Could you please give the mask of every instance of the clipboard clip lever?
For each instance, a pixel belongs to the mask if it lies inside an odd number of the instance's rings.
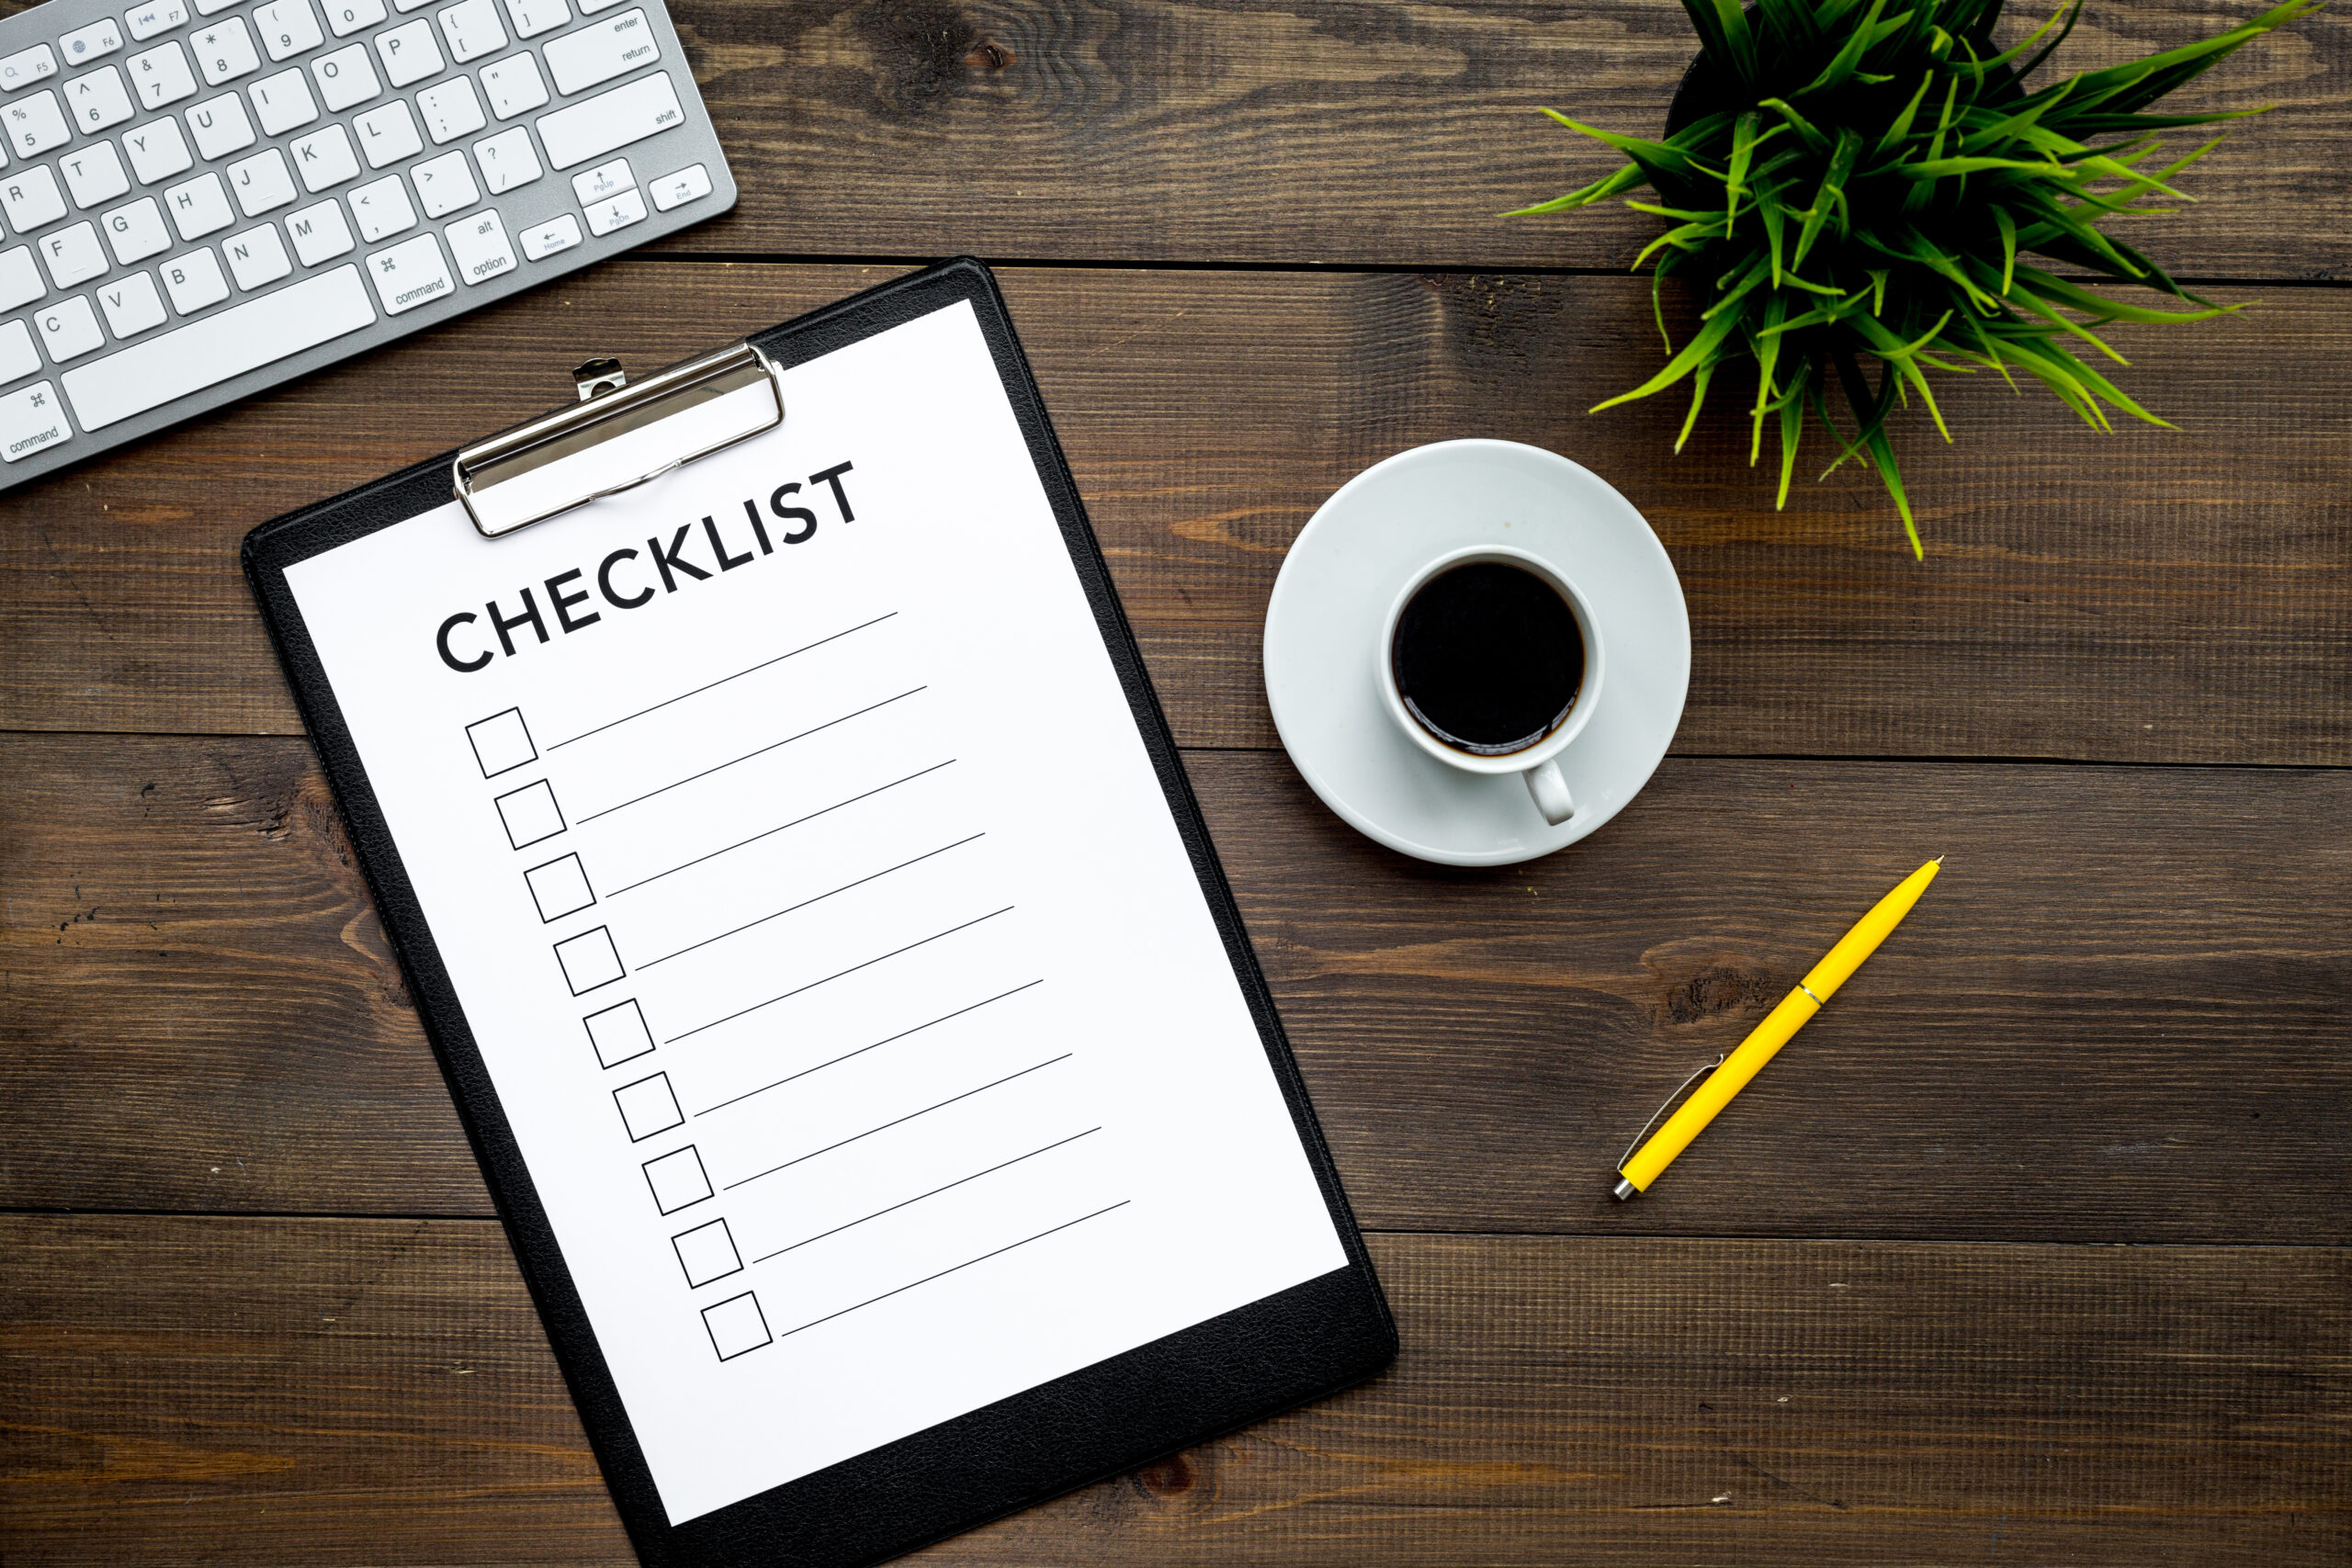
[[[676,365],[632,384],[616,357],[591,359],[573,370],[578,401],[463,448],[453,463],[453,491],[483,537],[494,538],[662,478],[674,469],[780,426],[786,415],[780,368],[763,350],[747,341]]]
[[[1663,1100],[1628,1145],[1616,1164],[1616,1168],[1621,1174],[1624,1166],[1666,1111],[1702,1078],[1722,1066],[1727,1056],[1720,1055],[1712,1062],[1704,1065],[1693,1072]]]

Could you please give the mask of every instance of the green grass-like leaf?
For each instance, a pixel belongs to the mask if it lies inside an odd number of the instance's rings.
[[[2179,288],[2159,265],[2105,228],[2193,199],[2177,182],[2216,141],[2165,164],[2157,155],[2164,133],[2237,118],[2251,111],[2160,115],[2150,107],[2253,39],[2313,11],[2323,0],[2288,0],[2211,38],[2035,88],[2027,81],[2067,39],[2082,9],[2074,0],[2005,49],[1992,36],[2001,0],[1682,0],[1719,91],[1704,116],[1662,139],[1619,135],[1546,110],[1560,125],[1613,148],[1626,162],[1605,177],[1510,216],[1568,211],[1651,187],[1657,198],[1626,203],[1667,223],[1634,265],[1648,269],[1668,363],[1643,385],[1596,405],[1595,412],[1690,380],[1692,398],[1675,446],[1688,442],[1718,369],[1743,355],[1753,363],[1749,463],[1761,460],[1768,421],[1777,423],[1781,459],[1776,508],[1785,506],[1809,415],[1838,447],[1828,472],[1855,458],[1880,475],[1917,556],[1924,551],[1894,450],[1891,417],[1917,402],[1949,442],[1931,377],[1992,370],[2015,390],[2021,370],[2097,429],[2110,429],[2107,410],[2165,424],[2065,345],[2070,340],[2126,364],[2094,329],[2112,322],[2181,325],[2234,312]],[[1668,276],[1690,278],[1704,296],[1696,335],[1676,348],[1660,292]],[[2188,309],[2152,309],[2089,289],[2052,267],[2150,290]],[[1861,367],[1878,363],[1875,390]]]

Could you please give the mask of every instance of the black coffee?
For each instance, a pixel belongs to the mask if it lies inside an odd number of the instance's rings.
[[[1414,593],[1398,618],[1389,654],[1395,679],[1408,712],[1437,739],[1463,751],[1483,756],[1508,754],[1534,746],[1565,723],[1579,694],[1585,662],[1584,643],[1570,606],[1546,581],[1517,566],[1478,561],[1441,572]]]

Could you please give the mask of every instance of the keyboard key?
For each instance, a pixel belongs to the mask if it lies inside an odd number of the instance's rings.
[[[216,86],[259,70],[261,62],[243,17],[233,17],[195,33],[190,40],[206,84]]]
[[[348,199],[363,242],[372,243],[409,229],[417,221],[403,178],[396,174],[351,191]]]
[[[375,46],[392,88],[400,88],[441,73],[445,66],[430,22],[421,19],[376,36]]]
[[[74,124],[85,134],[91,134],[127,120],[136,113],[118,66],[109,65],[68,80],[63,85],[64,96]],[[181,73],[186,73],[185,58],[180,61]]]
[[[455,291],[434,235],[428,231],[367,258],[367,269],[388,316],[400,314]]]
[[[230,269],[238,288],[248,292],[287,276],[293,268],[274,224],[265,223],[221,242]]]
[[[332,123],[311,135],[290,142],[287,150],[295,162],[306,191],[314,194],[353,179],[359,174],[359,163],[343,126]]]
[[[29,327],[23,321],[11,321],[0,326],[0,384],[17,380],[39,370],[42,363],[33,343]]]
[[[103,214],[99,223],[119,265],[128,265],[169,249],[173,242],[155,197],[149,197]]]
[[[52,171],[46,165],[34,165],[0,178],[0,207],[5,207],[10,228],[19,234],[28,234],[66,214],[66,205]]]
[[[324,39],[308,0],[274,0],[255,7],[251,17],[271,61],[279,62],[317,48]]]
[[[461,64],[506,47],[508,40],[492,0],[462,0],[461,4],[438,12],[438,20],[453,58]]]
[[[443,144],[482,129],[486,122],[469,78],[460,74],[417,94],[416,106],[424,119],[426,131],[435,144]]]
[[[52,384],[43,380],[0,400],[0,458],[12,463],[34,452],[72,438]]]
[[[583,239],[578,222],[574,218],[568,214],[523,232],[519,237],[524,254],[532,261],[542,260],[580,244]]]
[[[40,44],[0,59],[0,90],[14,91],[56,75],[60,68],[55,55],[48,44]]]
[[[636,186],[636,181],[626,158],[613,160],[573,177],[572,184],[577,200],[584,207]]]
[[[62,364],[102,346],[105,339],[87,297],[74,296],[44,309],[36,317],[46,351],[52,363]]]
[[[294,180],[279,150],[271,148],[228,166],[225,171],[243,215],[249,218],[293,203],[299,197]]]
[[[128,13],[126,20],[133,39],[143,41],[173,28],[182,25],[189,19],[189,11],[183,0],[153,0],[150,4],[138,6]]]
[[[447,227],[443,231],[460,278],[470,287],[515,269],[517,264],[498,212],[487,209]]]
[[[368,47],[363,43],[356,43],[312,62],[311,68],[328,113],[340,112],[379,96],[381,91]]]
[[[0,116],[6,127],[9,145],[20,156],[30,156],[63,144],[70,137],[70,130],[53,90],[45,90],[28,97],[8,102]]]
[[[265,135],[277,136],[316,120],[319,112],[311,95],[307,73],[298,67],[254,83],[249,90]]]
[[[0,310],[14,310],[40,297],[48,291],[28,247],[21,245],[0,254]]]
[[[578,8],[582,15],[593,15],[608,9],[614,6],[626,3],[626,0],[578,0]]]
[[[55,287],[63,290],[104,275],[109,265],[94,224],[85,220],[43,238],[39,243],[47,267]]]
[[[209,17],[234,5],[240,4],[242,0],[195,0],[196,8],[199,16]]]
[[[352,123],[369,167],[379,169],[419,152],[423,146],[406,100],[398,99],[356,117]]]
[[[515,127],[474,144],[473,151],[488,193],[496,196],[538,180],[543,173],[526,130]]]
[[[507,11],[518,38],[528,39],[570,24],[572,15],[564,0],[506,0]]]
[[[655,209],[660,211],[666,211],[709,195],[713,187],[706,165],[698,164],[652,182],[650,188]]]
[[[165,404],[372,324],[377,320],[356,266],[345,265],[141,343],[60,378],[84,429],[96,429]]]
[[[545,105],[549,100],[534,56],[526,51],[486,66],[481,73],[481,85],[489,97],[492,113],[503,120]]]
[[[124,172],[115,145],[110,141],[99,141],[62,156],[59,164],[75,205],[87,209],[123,195],[130,189],[130,179]]]
[[[386,11],[382,0],[324,0],[328,25],[337,38],[345,37],[386,20]]]
[[[180,42],[171,41],[158,48],[130,57],[127,62],[141,104],[151,111],[195,95],[198,88]]]
[[[194,179],[167,188],[164,194],[164,202],[183,241],[190,241],[230,226],[235,220],[219,175],[208,172]]]
[[[643,220],[648,213],[642,193],[632,189],[585,209],[584,214],[591,231],[600,237]]]
[[[456,151],[415,165],[410,172],[426,218],[436,219],[465,209],[480,200],[480,194],[462,151]]]
[[[356,245],[339,203],[333,198],[288,215],[285,221],[288,234],[302,265],[310,267],[347,253]]]
[[[127,131],[122,140],[135,175],[141,185],[151,185],[187,170],[193,164],[177,119],[167,118]]]
[[[74,66],[111,54],[123,47],[124,39],[120,28],[113,17],[108,17],[63,36],[59,41],[66,64]]]
[[[415,11],[426,5],[432,4],[434,0],[393,0],[393,8],[401,14],[405,15]]]
[[[229,298],[230,290],[216,256],[209,247],[171,259],[160,270],[175,310],[186,316]]]
[[[683,122],[683,112],[667,72],[659,72],[538,118],[536,125],[551,167],[560,170],[597,159]]]
[[[126,339],[164,323],[167,315],[153,277],[141,270],[101,288],[97,295],[110,332],[117,340]]]
[[[256,139],[241,96],[232,92],[193,107],[185,113],[199,155],[207,161],[216,160],[252,145]]]
[[[569,96],[614,78],[659,59],[659,46],[641,7],[588,26],[543,45],[543,54],[558,92]]]

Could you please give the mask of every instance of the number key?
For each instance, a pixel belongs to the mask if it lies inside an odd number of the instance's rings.
[[[44,90],[28,97],[8,102],[0,116],[6,124],[10,145],[21,156],[36,154],[64,143],[71,137],[67,122],[53,90]]]
[[[135,112],[119,68],[109,65],[69,80],[63,87],[74,121],[85,135],[130,119]],[[184,74],[187,67],[183,58],[178,66]],[[176,44],[170,49],[177,55]]]
[[[252,15],[266,51],[274,62],[318,47],[324,39],[308,0],[273,0],[255,8]]]
[[[383,0],[325,0],[328,25],[336,37],[345,37],[381,22],[387,17]]]
[[[192,96],[198,89],[180,43],[174,41],[130,58],[127,63],[141,103],[151,110]]]
[[[260,62],[244,19],[236,16],[197,32],[192,40],[206,84],[216,86],[258,70]]]

